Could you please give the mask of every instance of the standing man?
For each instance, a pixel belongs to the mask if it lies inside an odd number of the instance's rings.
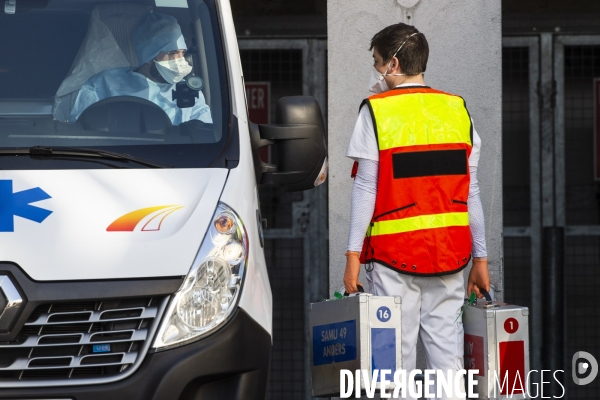
[[[386,27],[371,39],[374,67],[370,90],[376,94],[364,101],[346,155],[356,161],[353,173],[356,178],[352,192],[351,221],[344,283],[347,293],[357,292],[360,264],[367,264],[367,276],[371,293],[382,296],[402,296],[402,366],[407,372],[416,368],[416,344],[419,335],[425,346],[428,369],[447,371],[463,370],[463,325],[457,320],[465,295],[463,270],[472,258],[473,266],[469,275],[467,293],[474,292],[481,298],[480,288],[490,291],[483,213],[477,181],[477,169],[481,143],[462,98],[433,89],[425,85],[424,78],[429,52],[426,37],[412,26],[400,23]]]

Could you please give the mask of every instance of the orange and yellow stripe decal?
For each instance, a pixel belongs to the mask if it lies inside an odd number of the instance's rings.
[[[161,210],[172,209],[167,215],[183,207],[179,205],[165,205],[163,206],[157,206],[140,209],[126,214],[120,217],[110,224],[106,230],[109,232],[132,232],[139,223],[146,217],[153,213]]]

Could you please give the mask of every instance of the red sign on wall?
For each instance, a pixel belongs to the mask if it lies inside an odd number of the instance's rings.
[[[594,79],[594,119],[595,117],[594,126],[594,176],[596,180],[600,180],[600,79]]]
[[[270,82],[246,82],[245,86],[246,90],[247,102],[250,121],[256,124],[268,124],[269,120],[270,106],[269,108],[270,96]]]
[[[270,82],[246,82],[245,85],[247,100],[248,112],[250,121],[256,124],[268,124],[270,119]],[[269,147],[262,147],[259,151],[259,157],[263,162],[270,163],[270,151]]]

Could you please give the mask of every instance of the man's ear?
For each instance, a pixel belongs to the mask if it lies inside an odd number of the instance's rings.
[[[399,62],[398,58],[394,56],[390,62],[390,73],[398,74],[402,73],[401,67]]]

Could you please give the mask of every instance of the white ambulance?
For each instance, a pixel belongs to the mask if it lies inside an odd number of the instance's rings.
[[[272,340],[272,298],[264,257],[261,218],[257,184],[279,185],[293,191],[311,189],[326,178],[326,150],[321,112],[313,97],[290,97],[279,100],[274,125],[253,125],[248,117],[240,59],[229,0],[5,0],[0,7],[0,73],[0,399],[144,400],[265,399]],[[157,42],[166,58],[146,63],[139,46],[144,39],[139,27],[151,18],[178,24],[185,44],[174,49]],[[272,163],[259,159],[259,148],[271,145]]]

